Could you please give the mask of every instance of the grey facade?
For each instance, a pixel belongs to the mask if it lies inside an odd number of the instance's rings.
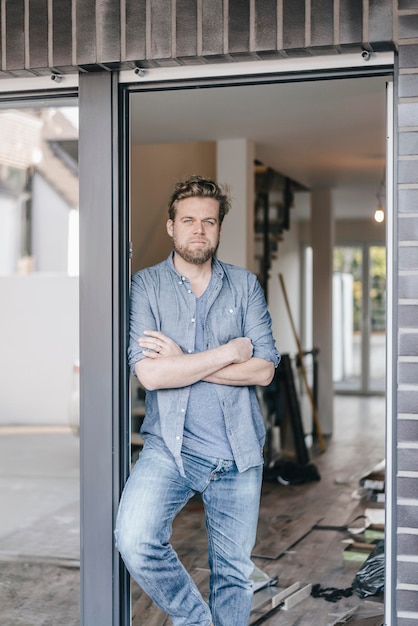
[[[3,75],[22,75],[25,71],[42,74],[53,68],[58,72],[110,70],[133,67],[137,64],[144,67],[235,61],[253,58],[259,59],[344,53],[365,48],[371,51],[393,50],[399,41],[411,44],[418,26],[416,11],[418,3],[413,0],[400,0],[396,3],[389,0],[184,0],[53,0],[32,0],[27,3],[23,0],[5,0],[1,17],[3,33],[1,67]],[[415,53],[409,50],[408,57]]]
[[[395,418],[390,430],[394,463],[391,496],[393,507],[393,556],[390,585],[393,590],[393,603],[385,623],[406,626],[418,625],[418,500],[418,392],[417,387],[418,323],[418,0],[27,0],[4,0],[1,4],[1,78],[80,72],[80,170],[81,204],[87,208],[82,223],[81,264],[82,274],[81,313],[82,407],[86,425],[82,434],[83,483],[82,494],[83,516],[84,587],[83,624],[123,624],[126,610],[120,596],[128,584],[119,570],[112,544],[112,521],[127,462],[114,452],[114,441],[120,441],[122,450],[126,434],[119,418],[124,413],[122,350],[118,333],[124,313],[124,292],[120,285],[126,278],[127,257],[123,241],[123,223],[118,222],[117,173],[123,156],[118,153],[120,127],[117,122],[123,105],[118,98],[116,70],[123,69],[239,62],[245,60],[342,55],[348,52],[395,51],[394,225],[393,292],[392,315],[394,335],[392,372],[393,388],[389,396]],[[93,467],[88,448],[94,449],[96,425],[102,426],[103,436],[99,467]],[[113,285],[97,293],[92,287],[101,276],[103,285],[111,275]],[[92,312],[99,304],[104,312],[100,330]],[[96,389],[105,390],[98,408]],[[101,153],[101,162],[93,165],[96,153]],[[110,497],[100,497],[111,486]],[[415,557],[406,562],[401,555]]]

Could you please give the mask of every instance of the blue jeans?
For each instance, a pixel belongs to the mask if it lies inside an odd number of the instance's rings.
[[[161,609],[171,617],[174,626],[244,626],[248,625],[253,593],[250,577],[253,570],[253,564],[250,557],[256,536],[262,474],[262,465],[239,473],[234,462],[213,458],[200,458],[186,453],[182,454],[186,477],[181,476],[173,459],[169,453],[146,444],[125,486],[119,508],[115,531],[116,545],[132,577]],[[173,519],[196,492],[201,492],[205,510],[210,572],[210,594],[208,607],[191,577],[180,561],[170,542]]]

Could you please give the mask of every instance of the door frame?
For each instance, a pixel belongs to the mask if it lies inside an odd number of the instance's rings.
[[[373,55],[371,64],[366,64],[360,55],[345,55],[329,58],[291,59],[270,61],[245,62],[207,66],[194,66],[127,70],[119,73],[119,88],[124,107],[124,119],[129,120],[129,94],[133,92],[156,90],[162,91],[175,90],[186,90],[195,87],[212,87],[302,81],[349,78],[357,78],[374,75],[386,75],[392,77],[395,71],[395,60],[392,52]],[[396,338],[395,318],[393,312],[387,306],[387,363],[393,364],[391,368],[387,367],[386,382],[386,435],[387,439],[386,446],[387,481],[389,495],[386,499],[386,521],[385,612],[387,623],[391,623],[390,616],[395,616],[395,606],[396,578],[393,567],[396,562],[396,528],[394,523],[396,507],[394,496],[394,462],[396,450],[393,425],[396,418],[396,402],[393,355]],[[388,300],[395,288],[396,275],[389,263],[393,262],[396,239],[394,225],[394,147],[393,143],[394,113],[394,96],[393,83],[389,80],[387,92],[387,147],[386,158],[387,180],[387,195],[386,204],[388,217],[386,221],[386,240],[388,249],[387,286],[387,300],[394,309],[393,300]],[[121,172],[121,179],[125,179],[125,208],[129,213],[129,170]],[[128,135],[119,137],[121,141],[120,148],[121,154],[128,155]],[[129,424],[129,413],[124,418]],[[130,624],[129,620],[123,623]]]

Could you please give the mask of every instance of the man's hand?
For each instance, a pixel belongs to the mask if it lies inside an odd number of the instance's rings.
[[[226,345],[232,350],[232,363],[243,363],[247,361],[252,357],[253,351],[253,345],[250,339],[246,337],[231,339]]]
[[[183,353],[179,345],[161,332],[157,331],[150,331],[146,330],[143,337],[138,340],[140,347],[143,348],[143,352],[148,358],[157,359],[161,357],[174,356],[182,355]]]

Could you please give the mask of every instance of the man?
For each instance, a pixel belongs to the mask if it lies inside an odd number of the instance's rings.
[[[250,576],[254,566],[250,558],[256,535],[262,472],[262,449],[265,433],[254,385],[269,385],[279,358],[271,332],[271,321],[259,283],[247,270],[222,263],[216,257],[222,221],[229,208],[229,198],[214,181],[194,175],[177,185],[170,201],[167,228],[174,250],[166,261],[136,273],[132,278],[129,364],[146,390],[146,414],[141,430],[145,445],[126,485],[121,499],[115,533],[118,548],[131,575],[160,608],[170,616],[174,626],[247,626],[253,597]],[[200,492],[204,504],[209,544],[210,594],[208,606],[169,542],[174,518],[192,496]]]

